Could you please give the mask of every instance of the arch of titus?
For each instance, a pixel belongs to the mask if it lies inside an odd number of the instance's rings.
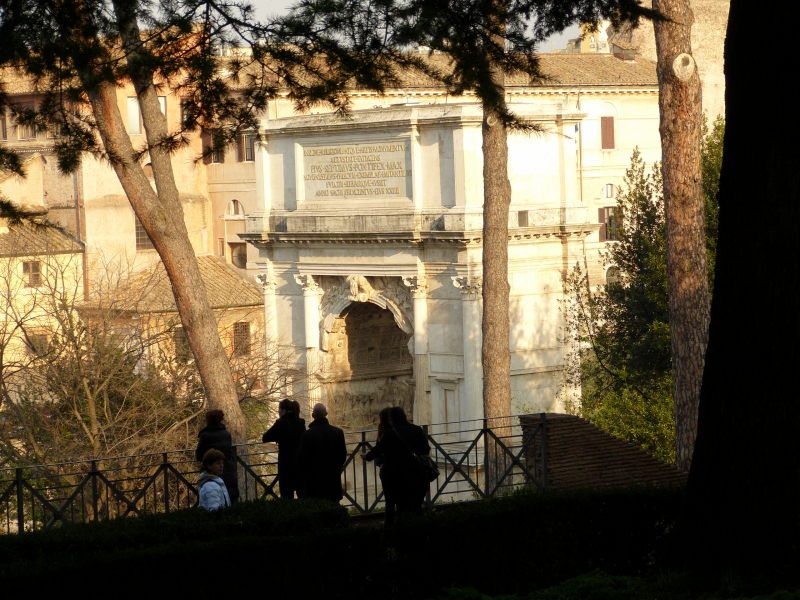
[[[375,425],[378,411],[387,404],[402,404],[417,423],[435,423],[482,418],[481,330],[483,165],[480,106],[466,103],[402,105],[357,110],[347,119],[328,114],[263,119],[256,157],[257,210],[249,212],[243,237],[253,248],[247,266],[255,270],[264,290],[268,336],[294,355],[296,377],[288,391],[313,402],[326,402],[333,421],[348,429]],[[619,182],[630,161],[634,131],[653,131],[639,140],[649,157],[658,139],[657,94],[649,92],[643,102],[641,95],[626,109],[619,93],[614,103],[598,101],[592,116],[591,102],[511,101],[512,111],[543,126],[545,134],[509,133],[509,174],[513,191],[509,227],[510,339],[513,412],[564,411],[564,405],[576,392],[565,387],[564,372],[568,351],[561,307],[564,278],[578,261],[600,279],[598,202],[607,204],[608,181]],[[617,139],[632,138],[614,154],[601,152],[600,116],[609,113],[617,119]]]

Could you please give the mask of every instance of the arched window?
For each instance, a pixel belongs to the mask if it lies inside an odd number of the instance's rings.
[[[231,255],[231,261],[234,266],[241,269],[245,269],[247,266],[247,252],[246,243],[229,243]]]
[[[244,217],[244,209],[241,203],[237,199],[233,199],[229,202],[228,207],[227,216],[232,217]]]
[[[612,266],[607,269],[606,274],[606,285],[617,285],[621,283],[621,273],[619,268],[615,266]]]

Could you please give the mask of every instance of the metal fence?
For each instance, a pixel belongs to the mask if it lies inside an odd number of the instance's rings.
[[[192,448],[170,452],[0,469],[0,534],[51,528],[62,523],[84,523],[150,513],[167,513],[196,506],[198,497],[196,482],[200,471]],[[509,492],[523,486],[546,487],[546,443],[544,414],[533,423],[529,418],[523,431],[518,416],[444,423],[423,426],[431,447],[431,455],[440,467],[440,477],[431,483],[427,499],[428,505],[468,501]],[[341,504],[353,514],[364,514],[384,510],[383,494],[375,463],[361,460],[361,452],[372,448],[377,430],[346,432],[348,456],[342,472],[344,496]],[[237,446],[241,501],[278,499],[277,450],[272,444],[250,443]]]

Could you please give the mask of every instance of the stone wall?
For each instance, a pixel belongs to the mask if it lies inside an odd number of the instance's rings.
[[[692,52],[697,64],[702,84],[703,108],[710,125],[717,115],[724,115],[725,108],[724,101],[725,84],[724,71],[724,49],[730,0],[692,0],[691,4],[695,19],[692,29]],[[638,28],[632,31],[618,32],[609,36],[612,41],[622,34],[631,45],[637,48],[637,54],[645,58],[656,61],[656,50],[653,26],[650,21],[643,21]]]

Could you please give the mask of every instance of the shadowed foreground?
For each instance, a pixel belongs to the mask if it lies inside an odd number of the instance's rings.
[[[766,598],[800,598],[799,581],[746,581],[733,576],[704,578],[660,570],[657,558],[680,508],[681,487],[539,493],[525,492],[501,498],[440,507],[387,533],[375,518],[351,517],[341,506],[321,501],[275,501],[243,502],[221,513],[210,514],[198,509],[0,537],[0,583],[5,593],[63,592],[65,585],[96,594],[112,593],[116,599],[218,592],[233,596],[259,589],[270,599],[298,597],[408,599],[473,598],[544,598],[709,599],[761,597]]]

